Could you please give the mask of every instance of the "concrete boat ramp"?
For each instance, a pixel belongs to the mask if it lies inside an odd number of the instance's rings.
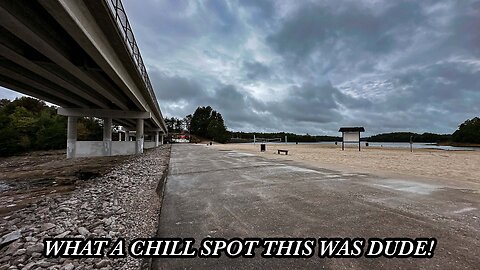
[[[219,258],[162,258],[154,260],[153,269],[375,269],[379,268],[398,269],[474,269],[480,264],[480,240],[480,201],[477,190],[458,189],[431,182],[415,180],[383,178],[367,174],[343,172],[311,167],[288,161],[269,160],[260,156],[232,151],[220,151],[209,147],[194,145],[173,145],[170,166],[157,236],[163,238],[195,238],[197,246],[205,237],[232,238],[298,237],[307,238],[335,237],[344,238],[389,238],[393,237],[412,238],[434,238],[438,241],[433,258],[349,258],[333,259],[314,257],[301,259],[287,258],[264,259],[258,254],[253,258],[228,258],[224,255]]]

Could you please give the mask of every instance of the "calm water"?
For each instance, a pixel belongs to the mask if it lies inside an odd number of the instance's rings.
[[[435,144],[429,143],[413,143],[413,149],[435,149],[453,151],[480,151],[480,147],[466,147],[444,146],[439,146]],[[396,148],[410,148],[410,143],[403,143],[381,142],[369,142],[369,146],[375,147]],[[317,144],[334,145],[336,142],[326,142],[304,143],[299,143],[300,144]],[[358,144],[345,144],[346,147],[358,147]],[[284,144],[286,143],[270,142],[269,144]],[[361,142],[361,146],[364,147],[366,142]],[[295,144],[295,142],[289,142],[286,144]],[[338,147],[341,147],[341,142],[338,142]]]

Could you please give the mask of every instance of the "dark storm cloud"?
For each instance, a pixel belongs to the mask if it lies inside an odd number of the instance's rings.
[[[333,70],[358,71],[367,72],[371,71],[379,57],[388,57],[388,54],[404,48],[412,43],[411,35],[421,26],[425,26],[426,17],[419,1],[392,1],[387,5],[366,6],[362,1],[341,2],[316,2],[306,4],[284,20],[278,30],[267,37],[268,44],[277,52],[295,64],[300,66],[316,64],[316,59],[311,60],[312,54],[317,54],[322,63],[319,71],[325,74]]]
[[[246,77],[251,80],[262,79],[266,79],[270,78],[271,74],[269,67],[259,62],[248,62],[248,61],[243,63],[243,67],[246,73]]]
[[[201,4],[160,2],[152,5],[170,7],[165,18],[159,15],[151,22],[144,22],[144,27],[157,30],[160,37],[168,42],[159,46],[162,51],[155,66],[169,74],[154,80],[159,99],[167,114],[179,116],[190,113],[199,105],[212,105],[221,112],[230,128],[235,129],[329,133],[335,133],[339,125],[366,125],[368,130],[375,132],[402,130],[441,132],[452,132],[460,122],[475,115],[479,110],[480,31],[480,1],[407,1],[313,1],[291,2],[259,1],[206,1]],[[172,44],[179,40],[178,47]]]
[[[167,76],[156,72],[149,72],[150,76],[153,80],[154,84],[161,87],[163,91],[156,91],[156,97],[163,101],[186,101],[190,99],[194,99],[204,95],[202,87],[197,83],[189,79],[176,76],[172,77]]]
[[[145,62],[163,113],[168,116],[182,117],[193,112],[197,106],[209,105],[221,112],[229,129],[250,131],[283,131],[316,134],[336,134],[340,125],[364,125],[369,133],[400,131],[451,133],[466,119],[479,115],[480,107],[480,0],[429,0],[421,1],[413,0],[279,1],[257,0],[207,1],[171,0],[123,0],[124,4]]]

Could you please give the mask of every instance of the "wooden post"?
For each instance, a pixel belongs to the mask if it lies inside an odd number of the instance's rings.
[[[359,150],[360,152],[361,150],[361,145],[360,136],[360,132],[358,132],[359,140],[358,138],[359,144],[358,142]]]
[[[344,132],[342,132],[342,152],[344,149]]]
[[[410,149],[412,153],[413,151],[413,136],[410,136]]]

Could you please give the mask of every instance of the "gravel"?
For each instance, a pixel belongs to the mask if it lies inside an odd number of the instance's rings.
[[[167,172],[170,153],[170,145],[163,145],[138,156],[132,156],[103,176],[98,178],[87,180],[73,191],[52,197],[48,196],[28,206],[0,219],[0,270],[9,269],[116,269],[147,269],[150,261],[133,258],[129,256],[125,258],[44,258],[42,254],[44,238],[62,238],[67,237],[84,238],[112,238],[112,244],[120,237],[125,238],[127,245],[130,240],[137,238],[153,237],[156,233],[161,203],[160,193],[162,194],[163,182]]]

